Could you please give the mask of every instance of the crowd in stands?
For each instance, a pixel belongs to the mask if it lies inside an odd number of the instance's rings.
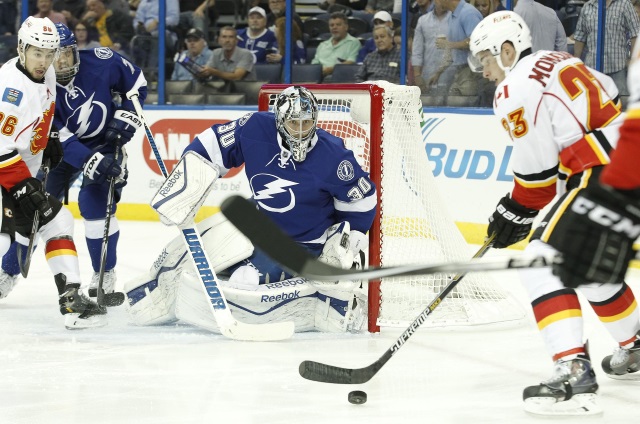
[[[494,87],[466,66],[470,33],[483,18],[506,6],[499,0],[411,0],[406,40],[401,39],[399,10],[395,0],[318,0],[318,13],[302,16],[294,11],[289,49],[293,66],[292,82],[330,83],[348,83],[382,79],[400,83],[401,45],[407,42],[406,83],[420,87],[425,103],[438,106],[448,104],[449,98],[460,104],[463,97],[469,106],[491,106]],[[285,40],[286,0],[166,0],[165,68],[167,80],[192,82],[193,91],[209,94],[232,93],[244,88],[242,83],[254,91],[260,82],[281,82],[286,52]],[[29,0],[29,14],[67,24],[74,32],[81,48],[109,47],[141,66],[152,85],[158,78],[158,0]],[[533,49],[567,51],[583,58],[588,66],[595,67],[597,0],[513,0],[514,9],[529,24],[533,38]],[[607,8],[607,35],[604,53],[604,72],[614,78],[622,94],[626,94],[626,70],[629,54],[640,30],[640,0],[609,0]],[[12,56],[11,45],[19,23],[21,0],[0,0],[0,63]],[[245,93],[245,102],[254,97],[250,93]]]

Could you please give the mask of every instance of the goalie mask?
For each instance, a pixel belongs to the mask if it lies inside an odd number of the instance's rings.
[[[306,88],[299,86],[292,86],[284,90],[277,98],[275,108],[275,117],[277,129],[283,140],[288,146],[294,160],[298,162],[304,161],[308,152],[308,148],[316,132],[318,116],[318,104],[314,95]]]
[[[481,72],[483,68],[479,58],[479,52],[488,51],[495,58],[499,67],[507,73],[512,69],[519,60],[524,51],[532,48],[532,42],[531,33],[527,25],[524,21],[518,14],[511,11],[499,11],[491,14],[482,20],[473,31],[470,37],[470,45],[471,55],[468,56],[469,65],[474,72]],[[502,62],[501,55],[502,45],[506,42],[511,42],[514,48],[516,55],[514,62],[509,66],[505,66]]]
[[[56,81],[62,85],[67,85],[77,73],[79,69],[80,62],[76,38],[72,31],[65,25],[61,23],[57,23],[55,26],[60,38],[60,46],[58,58],[54,62],[54,66],[56,73]]]

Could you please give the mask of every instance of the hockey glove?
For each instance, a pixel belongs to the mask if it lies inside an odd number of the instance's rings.
[[[117,110],[115,113],[113,118],[107,126],[104,138],[104,141],[108,144],[116,144],[122,146],[131,140],[137,130],[142,127],[142,122],[134,112],[123,110]]]
[[[55,168],[63,159],[63,149],[59,138],[59,134],[58,130],[54,127],[52,127],[48,140],[47,145],[43,152],[43,164],[48,160],[50,168],[51,169]]]
[[[23,180],[10,189],[10,193],[17,202],[19,207],[29,220],[33,220],[35,212],[39,211],[42,225],[48,223],[53,217],[56,211],[54,205],[49,201],[49,197],[42,189],[42,183],[36,178],[31,177]]]
[[[104,183],[109,178],[119,178],[122,173],[122,168],[114,158],[109,154],[105,156],[102,153],[96,152],[89,159],[84,166],[83,172],[84,176],[94,181],[95,183],[100,184]]]
[[[581,191],[565,213],[556,227],[549,243],[562,253],[563,261],[553,265],[553,273],[558,276],[567,287],[576,287],[580,285],[594,282],[615,284],[623,281],[630,261],[634,256],[633,243],[640,234],[640,192],[619,191],[607,186],[595,184]]]
[[[522,206],[511,198],[508,194],[500,200],[493,215],[489,217],[488,236],[497,233],[493,247],[498,249],[510,246],[526,238],[531,230],[533,222],[539,211]]]

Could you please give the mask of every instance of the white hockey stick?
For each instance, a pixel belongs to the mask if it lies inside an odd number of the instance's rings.
[[[225,297],[219,286],[217,277],[214,270],[210,266],[210,262],[200,236],[192,221],[179,226],[191,258],[198,272],[203,293],[207,298],[209,306],[222,334],[231,339],[253,341],[271,341],[287,339],[293,335],[295,327],[293,322],[286,322],[262,324],[248,324],[237,321],[232,315]],[[145,118],[139,101],[137,92],[127,93],[128,98],[132,101],[138,115],[143,123],[147,137],[164,178],[169,175],[155,143],[153,136]]]
[[[362,279],[373,280],[390,277],[408,275],[421,275],[441,273],[457,273],[495,271],[524,268],[536,268],[550,266],[558,257],[549,256],[527,257],[528,256],[481,258],[473,259],[466,261],[435,264],[424,264],[404,265],[388,267],[371,267],[363,270],[345,269],[332,266],[318,260],[287,236],[268,217],[257,210],[254,204],[240,196],[231,196],[224,200],[220,209],[227,219],[237,227],[252,243],[285,268],[292,273],[312,280],[325,281],[348,280],[358,280]]]

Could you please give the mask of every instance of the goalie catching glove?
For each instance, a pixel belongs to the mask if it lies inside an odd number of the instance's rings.
[[[572,287],[593,282],[617,284],[623,281],[630,261],[635,255],[633,244],[640,234],[640,190],[620,191],[607,186],[594,184],[581,191],[572,203],[557,226],[549,243],[563,254],[563,262],[553,264],[553,273],[558,276],[567,287]]]
[[[329,227],[327,231],[327,239],[325,243],[321,254],[318,259],[330,265],[346,269],[356,268],[358,269],[364,267],[364,260],[365,256],[363,251],[367,245],[367,236],[361,232],[357,231],[351,231],[349,222],[345,221]]]
[[[531,209],[521,205],[512,199],[508,193],[499,202],[493,215],[489,218],[489,222],[487,235],[491,236],[494,232],[496,235],[493,247],[498,249],[510,246],[526,238],[530,232],[535,218],[539,214],[537,210]]]

